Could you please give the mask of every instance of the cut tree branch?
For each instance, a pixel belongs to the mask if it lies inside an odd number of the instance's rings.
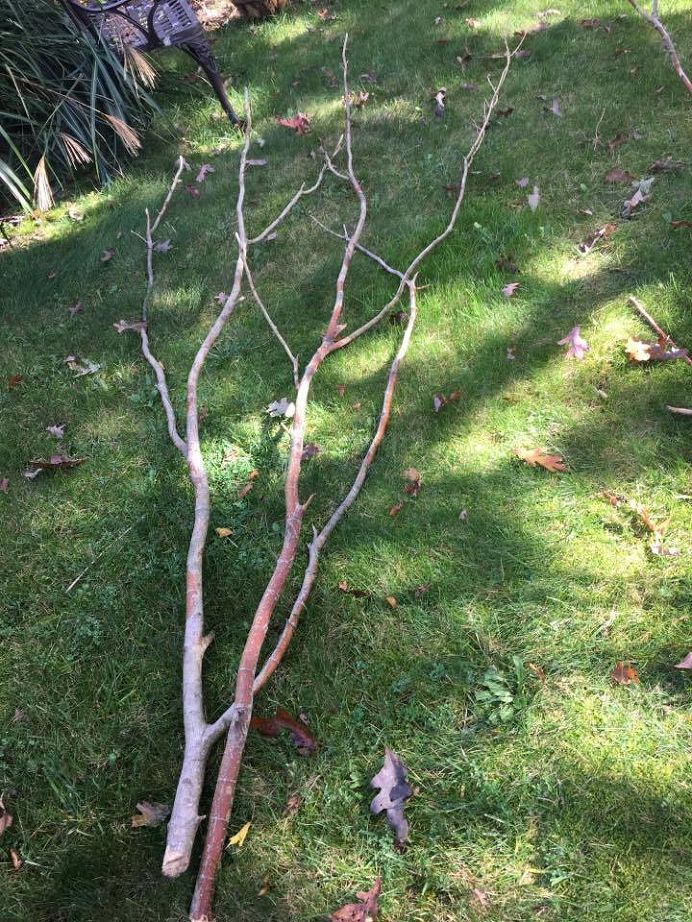
[[[664,48],[670,57],[671,63],[676,73],[686,89],[692,95],[692,82],[683,68],[674,44],[670,35],[658,16],[658,5],[657,0],[652,0],[652,7],[650,15],[634,0],[627,0],[637,13],[657,31],[661,38]]]

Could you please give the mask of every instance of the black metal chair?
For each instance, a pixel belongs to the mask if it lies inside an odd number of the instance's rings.
[[[141,51],[150,51],[165,47],[177,47],[189,54],[204,71],[229,119],[234,126],[242,125],[229,100],[215,60],[197,16],[186,0],[114,0],[104,3],[75,0],[61,0],[74,20],[81,26],[104,38],[117,49],[127,45]]]

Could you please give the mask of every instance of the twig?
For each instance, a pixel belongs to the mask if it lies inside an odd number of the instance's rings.
[[[658,7],[657,0],[652,0],[652,10],[650,15],[634,0],[627,0],[630,4],[640,16],[654,28],[659,33],[664,47],[670,56],[672,65],[683,85],[687,89],[688,93],[692,94],[692,82],[684,70],[674,44],[670,35],[658,17]]]
[[[448,223],[444,230],[415,257],[404,272],[396,293],[380,312],[353,332],[334,343],[333,350],[343,348],[374,327],[388,314],[401,298],[406,282],[415,272],[424,259],[442,242],[451,234],[456,224],[464,197],[468,175],[475,156],[482,144],[493,113],[498,103],[500,92],[510,69],[513,53],[506,42],[506,62],[497,84],[490,99],[485,105],[485,113],[474,140],[464,159],[457,197]]]
[[[112,549],[114,545],[124,538],[132,529],[135,525],[131,525],[114,539],[109,540],[108,547],[96,556],[73,580],[66,588],[64,592],[68,593],[75,587],[92,567],[107,553]]]
[[[386,431],[390,416],[393,395],[400,365],[407,353],[417,314],[415,279],[406,283],[409,293],[409,317],[401,343],[390,368],[377,429],[359,468],[357,475],[349,491],[320,532],[314,531],[313,538],[308,546],[309,558],[300,590],[276,646],[265,662],[254,683],[255,694],[264,686],[280,663],[290,643],[316,578],[320,554],[329,537],[358,496]],[[376,261],[380,262],[379,257],[373,256]]]
[[[684,416],[692,416],[692,408],[678,407],[667,405],[666,409],[671,413]]]
[[[679,348],[673,340],[659,325],[649,313],[643,303],[634,296],[629,296],[628,302],[640,315],[661,339],[670,345],[674,350]],[[684,353],[682,357],[688,365],[692,366],[692,357]]]
[[[606,112],[606,108],[604,107],[601,114],[596,126],[594,135],[593,140],[593,150],[596,151],[600,143],[600,139],[599,130],[600,127]]]
[[[255,237],[248,239],[247,244],[252,245],[262,242],[268,238],[291,212],[300,199],[315,192],[321,186],[327,167],[328,160],[322,167],[314,184],[306,189],[305,184],[303,184],[290,200],[277,217],[259,234]],[[332,155],[334,157],[337,155],[341,148],[343,138],[340,138]]]
[[[247,260],[247,254],[237,237],[246,276],[255,301],[268,324],[270,328],[286,353],[292,366],[294,382],[297,391],[299,385],[299,372],[298,361],[292,352],[286,341],[271,317],[257,291]]]

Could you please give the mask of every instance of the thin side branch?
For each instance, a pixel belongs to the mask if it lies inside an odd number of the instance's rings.
[[[294,384],[297,390],[299,386],[299,372],[298,359],[292,352],[286,341],[271,317],[256,288],[247,260],[247,254],[238,240],[245,273],[250,288],[255,301],[270,328],[286,353],[292,366]]]
[[[676,49],[671,37],[667,30],[658,17],[658,7],[657,0],[652,0],[652,7],[651,14],[647,13],[635,0],[627,0],[637,13],[657,31],[661,38],[664,48],[670,57],[671,63],[677,75],[688,92],[692,95],[692,82],[684,70]]]
[[[408,350],[417,315],[415,279],[406,283],[409,293],[409,317],[400,346],[390,367],[379,420],[374,436],[362,461],[355,479],[347,494],[319,533],[315,532],[313,538],[308,547],[309,553],[308,563],[300,590],[276,646],[265,662],[254,683],[254,693],[259,692],[269,679],[280,663],[291,641],[301,614],[304,609],[317,575],[320,554],[329,537],[358,496],[386,432],[391,412],[392,401],[400,366]],[[372,257],[379,262],[379,257]]]
[[[154,277],[153,260],[154,247],[153,236],[165,214],[185,167],[185,160],[180,155],[176,172],[165,198],[152,225],[149,212],[145,210],[146,218],[145,245],[146,249],[147,284],[145,295],[142,304],[140,333],[142,353],[154,371],[157,382],[157,387],[166,417],[169,436],[174,445],[186,459],[188,446],[179,433],[163,366],[151,352],[147,330],[149,305],[153,294],[155,280]]]
[[[390,301],[384,306],[380,312],[354,331],[333,344],[333,350],[343,348],[374,327],[394,308],[399,301],[406,285],[425,258],[451,234],[455,227],[465,194],[467,180],[472,163],[483,142],[494,111],[498,103],[501,90],[509,72],[513,54],[505,42],[506,56],[505,65],[490,99],[484,106],[484,117],[478,129],[472,145],[464,158],[457,197],[448,223],[442,232],[417,254],[403,274],[398,289]]]

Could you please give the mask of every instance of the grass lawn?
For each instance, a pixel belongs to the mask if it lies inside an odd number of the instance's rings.
[[[561,0],[545,31],[526,38],[532,54],[511,67],[498,118],[478,156],[457,230],[423,267],[419,322],[400,379],[388,435],[359,501],[331,539],[311,602],[284,665],[255,704],[258,715],[304,710],[322,746],[315,757],[300,758],[287,739],[250,738],[230,832],[252,821],[245,845],[225,852],[216,901],[220,921],[316,922],[383,875],[382,920],[441,922],[478,919],[565,922],[681,922],[692,918],[692,784],[689,674],[672,668],[690,649],[690,423],[664,407],[692,405],[689,367],[679,361],[636,367],[623,353],[627,337],[655,338],[626,303],[630,293],[640,297],[678,344],[692,347],[690,230],[669,223],[692,218],[689,97],[666,61],[657,36],[622,0]],[[205,83],[182,81],[190,62],[175,55],[159,57],[163,116],[127,176],[102,193],[86,190],[19,234],[0,256],[2,363],[0,471],[10,488],[0,499],[3,564],[0,579],[0,789],[15,820],[0,842],[0,917],[8,922],[172,922],[185,919],[193,876],[166,882],[159,873],[165,829],[130,829],[137,800],[171,803],[181,755],[180,662],[191,491],[183,461],[169,442],[152,377],[134,336],[117,336],[112,323],[137,316],[144,287],[143,212],[158,205],[181,151],[193,166],[214,164],[197,200],[179,190],[161,232],[174,246],[159,257],[150,331],[181,413],[187,367],[231,277],[238,144]],[[337,19],[321,23],[309,2],[271,23],[230,27],[214,39],[224,73],[250,88],[266,166],[249,173],[247,223],[257,233],[304,179],[314,178],[316,139],[337,140],[341,124],[340,90],[330,85],[348,29],[354,87],[372,95],[355,117],[355,163],[371,204],[365,242],[401,268],[447,221],[461,153],[469,146],[503,34],[536,23],[544,0],[474,0],[470,4],[345,1],[333,4]],[[214,501],[206,564],[207,624],[217,634],[205,667],[210,718],[227,703],[244,634],[280,545],[285,434],[267,427],[265,405],[292,392],[289,363],[248,297],[208,359],[199,397],[208,412],[202,431]],[[374,428],[388,364],[402,331],[387,323],[327,361],[315,381],[307,435],[323,452],[306,464],[301,495],[316,494],[306,524],[322,522],[350,480]],[[337,229],[357,212],[349,190],[329,180],[323,193],[305,201],[274,242],[252,251],[255,281],[297,354],[310,355],[328,314],[342,247],[308,220],[311,213]],[[411,845],[397,854],[383,818],[370,818],[368,779],[379,769],[385,744],[406,762],[416,792],[408,803]],[[376,311],[393,288],[390,278],[358,256],[344,315],[351,329]],[[630,187],[603,181],[614,166],[644,178],[652,162],[670,153],[685,169],[656,176],[651,196],[627,221],[618,217]],[[654,557],[635,519],[598,496],[606,489],[645,504],[681,557]],[[65,423],[64,450],[87,461],[76,470],[23,479],[29,460],[56,451],[46,426]],[[669,0],[661,12],[692,70],[692,1]],[[512,450],[536,446],[564,456],[569,472],[558,476],[520,463]],[[569,360],[556,342],[577,324],[591,347],[583,361]],[[277,125],[274,118],[300,110],[312,116],[312,131],[303,138]],[[634,663],[641,684],[617,687],[609,679],[617,659]],[[576,244],[612,219],[618,230],[583,257]],[[100,364],[98,373],[77,378],[63,360],[70,354]],[[402,473],[413,465],[423,474],[420,496],[404,497]],[[448,90],[446,117],[433,119],[430,97],[443,84]],[[461,400],[433,412],[433,394],[459,388]],[[261,474],[245,499],[236,495],[253,467]],[[338,591],[341,579],[371,595],[360,599]],[[281,813],[294,792],[304,799],[294,817]],[[511,255],[521,274],[498,269],[495,260]],[[600,17],[610,30],[580,27],[584,17]],[[534,184],[542,197],[535,213],[525,203]],[[24,858],[20,872],[10,868],[11,846]],[[625,141],[610,153],[606,143],[621,131]],[[520,284],[511,300],[501,294],[510,280]],[[546,111],[557,96],[563,116]]]

